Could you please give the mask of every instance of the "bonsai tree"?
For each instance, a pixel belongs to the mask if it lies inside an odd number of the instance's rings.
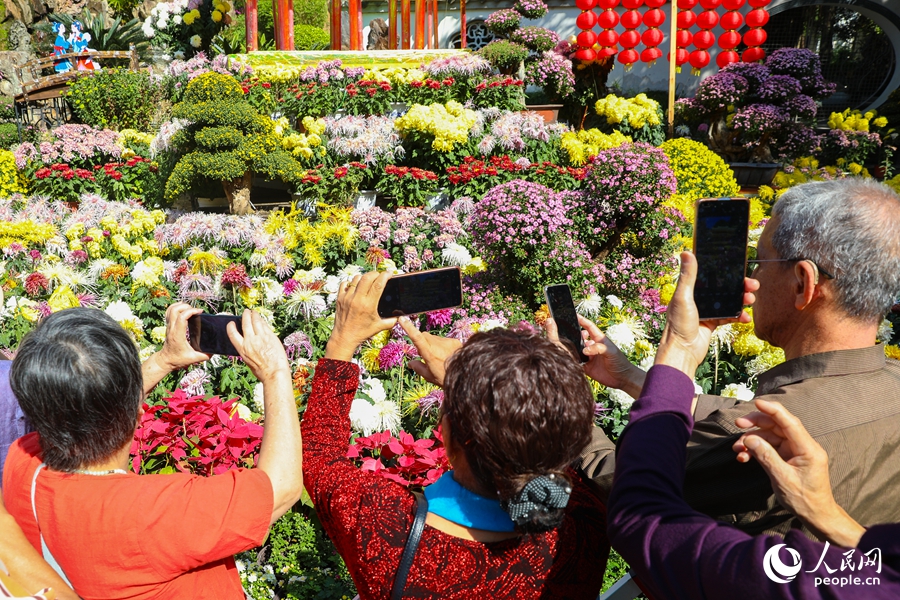
[[[770,162],[779,161],[789,162],[796,158],[812,154],[820,143],[814,129],[817,111],[817,103],[831,94],[836,88],[823,80],[818,55],[806,49],[785,48],[774,51],[764,63],[732,63],[701,83],[694,98],[679,101],[680,120],[691,129],[691,133],[728,161]]]
[[[174,107],[173,117],[190,123],[176,134],[172,141],[180,156],[166,184],[166,199],[172,201],[205,178],[221,182],[232,214],[246,214],[251,212],[250,191],[254,173],[293,184],[302,178],[302,167],[289,153],[283,150],[280,138],[276,135],[273,121],[255,110],[247,100],[240,84],[232,76],[211,72],[196,78],[189,83],[182,101]]]

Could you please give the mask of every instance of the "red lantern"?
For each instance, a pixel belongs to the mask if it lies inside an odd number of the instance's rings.
[[[615,55],[618,51],[613,47],[605,47],[600,49],[597,53],[598,58],[601,59],[611,56]]]
[[[701,30],[693,35],[693,42],[695,47],[702,50],[705,50],[711,47],[715,44],[715,36],[710,30]]]
[[[650,47],[643,50],[640,57],[642,62],[649,63],[655,62],[658,58],[662,56],[662,51],[657,47]]]
[[[751,47],[753,48],[748,48],[743,52],[742,57],[743,62],[757,62],[761,60],[765,57],[765,52],[762,48],[756,47]]]
[[[748,0],[749,5],[754,8],[762,8],[768,5],[772,0]]]
[[[747,26],[753,28],[764,27],[769,20],[768,12],[764,9],[755,9],[747,13],[745,20]]]
[[[718,24],[719,18],[715,10],[708,10],[703,12],[702,12],[697,16],[696,25],[701,29],[712,29]]]
[[[659,9],[651,9],[644,13],[643,20],[643,24],[649,28],[656,28],[663,24],[665,20],[665,13]]]
[[[676,51],[676,65],[679,67],[684,64],[688,62],[690,54],[686,49],[682,48],[678,48]]]
[[[578,34],[577,39],[577,44],[583,48],[589,48],[593,47],[597,40],[597,35],[593,31],[589,30],[585,30]]]
[[[640,12],[636,10],[631,10],[624,12],[620,19],[620,24],[627,29],[635,29],[640,26],[642,21]]]
[[[666,0],[645,0],[645,4],[648,8],[655,9],[660,8],[666,4]]]
[[[597,4],[597,0],[576,0],[576,7],[583,11],[589,11],[593,9]]]
[[[640,57],[636,50],[630,48],[619,52],[617,59],[618,61],[626,66],[626,69],[629,69],[632,64],[639,61]]]
[[[576,26],[581,30],[588,30],[593,28],[596,24],[598,19],[596,14],[592,12],[588,11],[586,12],[582,12],[576,19]]]
[[[611,10],[606,10],[597,17],[597,24],[604,29],[614,29],[619,23],[620,19],[616,11],[609,9]]]
[[[585,49],[580,49],[574,54],[574,58],[581,61],[588,62],[592,61],[596,59],[596,52],[592,49],[589,48]]]
[[[723,0],[722,5],[727,11],[731,11],[738,10],[745,5],[745,0]]]
[[[625,49],[629,48],[633,48],[639,44],[641,40],[641,35],[637,31],[633,30],[628,30],[619,35],[618,43]]]
[[[600,32],[600,33],[597,37],[596,42],[603,48],[615,46],[617,44],[619,36],[614,30],[607,29]]]
[[[645,0],[622,0],[622,6],[629,10],[633,10],[643,6]]]
[[[705,10],[714,10],[718,8],[721,4],[722,0],[699,0],[700,6]]]
[[[704,50],[696,50],[691,52],[689,61],[692,67],[692,69],[695,75],[699,75],[700,70],[709,64],[710,58],[709,53]]]
[[[691,45],[693,37],[692,33],[684,29],[679,29],[676,33],[676,47],[681,48],[686,48]]]
[[[598,0],[598,7],[604,10],[610,10],[615,8],[619,4],[619,0]]]
[[[740,28],[743,22],[743,17],[738,11],[730,11],[723,14],[719,21],[720,26],[727,31],[730,30],[735,30]]]
[[[689,29],[695,25],[697,17],[691,10],[687,9],[685,10],[679,10],[676,23],[678,28],[683,29]]]
[[[694,8],[698,4],[698,0],[678,0],[677,4],[678,10],[690,10]]]
[[[653,29],[648,29],[642,34],[641,39],[642,43],[647,47],[655,47],[662,43],[664,35],[658,28],[651,28]]]
[[[759,28],[755,29],[752,29],[745,33],[743,39],[744,43],[749,47],[761,46],[767,40],[767,35],[764,29]]]
[[[727,31],[718,37],[718,46],[724,50],[732,50],[740,44],[741,40],[741,35],[735,31]]]
[[[717,55],[716,61],[719,68],[723,68],[729,64],[740,61],[740,57],[736,51],[730,50],[725,51],[721,52]]]

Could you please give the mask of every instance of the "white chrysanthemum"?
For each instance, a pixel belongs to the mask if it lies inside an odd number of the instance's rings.
[[[151,23],[149,18],[142,24],[142,30],[144,34],[148,39],[152,39],[155,35],[156,32]]]
[[[116,264],[114,261],[104,258],[99,258],[92,261],[88,270],[88,272],[92,281],[96,281],[106,269]]]
[[[128,304],[123,301],[116,301],[109,304],[104,311],[127,330],[134,333],[143,332],[143,324],[142,320],[135,316]]]
[[[149,346],[142,348],[139,352],[139,358],[142,363],[149,359],[157,350],[155,346]]]
[[[608,388],[607,391],[610,399],[621,406],[627,408],[633,404],[634,400],[629,394],[621,390],[612,388]]]
[[[252,402],[254,411],[262,415],[265,415],[264,392],[263,383],[259,382],[254,386]]]
[[[880,342],[888,343],[893,336],[893,325],[888,319],[884,319],[879,326],[876,336],[877,341]]]
[[[303,284],[311,284],[326,279],[326,273],[324,269],[320,267],[309,270],[299,270],[295,272],[293,278]]]
[[[398,404],[388,399],[382,382],[374,378],[365,378],[362,383],[360,390],[367,398],[359,397],[354,400],[351,406],[350,416],[352,427],[366,437],[375,432],[389,430],[393,433],[398,433],[400,425],[400,408]]]
[[[190,43],[193,47],[198,48],[202,45],[202,39],[199,35],[195,35],[190,38]]]
[[[576,308],[577,312],[582,315],[591,318],[596,317],[600,312],[602,305],[602,298],[596,294],[591,294],[579,302]]]
[[[644,327],[641,322],[630,316],[626,316],[622,321],[608,327],[605,333],[613,342],[617,346],[624,352],[629,353],[633,352],[638,339],[644,339],[646,335]]]
[[[381,402],[386,400],[387,394],[382,381],[376,378],[364,378],[361,382],[359,388],[361,392],[367,396],[374,402]]]
[[[333,302],[330,298],[331,295],[336,295],[342,280],[339,276],[329,275],[326,279],[325,284],[323,287],[323,291],[329,295],[329,303]]]
[[[45,263],[37,270],[48,279],[51,291],[59,286],[65,285],[74,289],[90,286],[91,282],[85,273],[76,270],[62,263]]]
[[[245,421],[249,421],[252,420],[252,416],[251,411],[247,406],[239,402],[235,406],[234,410],[241,419]]]
[[[454,242],[450,242],[441,250],[442,260],[445,264],[453,266],[464,267],[471,263],[472,259],[471,253],[463,246]]]
[[[736,333],[731,324],[728,324],[717,327],[712,333],[710,341],[710,346],[714,353],[724,350],[730,351],[733,343],[736,337]]]
[[[352,403],[349,416],[352,428],[364,436],[370,435],[376,429],[377,412],[373,404],[364,398],[355,398]]]
[[[754,391],[750,387],[743,383],[732,383],[724,387],[720,395],[724,397],[735,398],[742,401],[748,401],[753,399],[755,395]]]
[[[283,286],[273,279],[268,277],[260,277],[255,279],[255,285],[263,294],[265,304],[270,305],[279,302],[283,296]]]
[[[755,377],[760,374],[785,361],[785,356],[783,350],[776,348],[769,351],[765,351],[759,354],[746,364],[746,369],[751,378]]]
[[[285,307],[288,314],[294,318],[302,314],[307,320],[318,318],[323,315],[327,307],[325,299],[315,291],[301,288],[294,291],[285,302]]]
[[[163,30],[167,27],[168,23],[167,19],[160,17],[157,22],[156,25],[157,29],[162,30]],[[198,37],[200,36],[196,36],[194,37]]]
[[[338,274],[341,280],[352,280],[355,276],[363,274],[363,269],[359,265],[353,264],[348,264],[341,269]]]
[[[166,337],[166,326],[157,326],[151,330],[150,337],[152,341],[158,344],[164,344]]]
[[[506,323],[501,320],[497,319],[488,319],[481,323],[478,329],[479,332],[484,332],[489,331],[493,329],[505,327]]]
[[[623,302],[618,298],[619,297],[614,295],[607,295],[606,299],[611,305],[620,310],[623,306]]]
[[[149,288],[156,286],[159,282],[164,270],[164,265],[162,260],[156,257],[150,257],[135,264],[131,273],[132,281],[138,285]]]

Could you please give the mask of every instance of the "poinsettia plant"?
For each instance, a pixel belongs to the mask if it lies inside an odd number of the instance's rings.
[[[426,486],[438,480],[450,467],[443,444],[439,427],[432,432],[432,437],[427,439],[418,439],[402,430],[396,438],[388,430],[365,437],[358,437],[348,449],[347,457],[354,460],[363,471],[369,471],[406,486]]]
[[[189,396],[183,389],[176,389],[162,404],[153,407],[145,405],[131,448],[132,468],[138,474],[179,472],[203,475],[214,475],[223,473],[234,468],[254,466],[264,427],[242,417],[239,412],[241,406],[236,399],[224,401],[217,397]]]

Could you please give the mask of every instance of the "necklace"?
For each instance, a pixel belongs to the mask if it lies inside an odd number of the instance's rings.
[[[76,469],[71,472],[75,473],[88,475],[99,476],[103,476],[115,474],[127,474],[126,470],[120,469],[114,469],[103,471],[97,471]]]

